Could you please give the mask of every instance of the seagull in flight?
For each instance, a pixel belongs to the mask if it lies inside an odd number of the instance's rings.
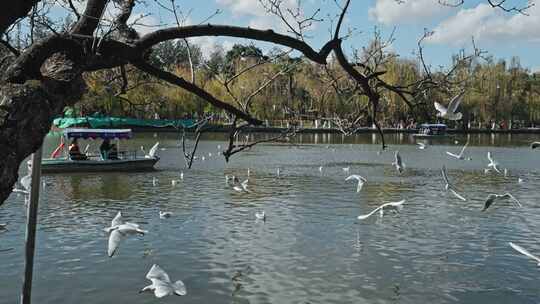
[[[510,200],[517,207],[521,207],[522,205],[521,204],[514,196],[509,193],[506,193],[501,195],[495,194],[489,194],[485,202],[484,207],[482,211],[486,211],[489,207],[497,201],[502,200]]]
[[[172,212],[159,211],[159,215],[160,219],[164,219],[169,218],[172,216]]]
[[[153,283],[149,285],[140,290],[140,293],[148,291],[153,291],[156,297],[159,298],[175,294],[175,295],[182,296],[187,294],[186,288],[183,282],[179,280],[173,283],[170,279],[167,273],[157,265],[155,263],[145,277]]]
[[[498,167],[499,163],[493,160],[491,152],[488,151],[487,153],[487,157],[489,161],[489,164],[487,165],[488,169],[492,169],[494,170],[500,174],[501,172]]]
[[[540,142],[535,142],[531,143],[530,147],[533,149],[535,149],[539,147],[540,147]]]
[[[418,145],[418,149],[423,150],[425,150],[427,147],[427,145],[423,143],[419,142],[416,144]]]
[[[348,173],[350,171],[350,167],[346,167],[342,168],[342,169],[344,173]]]
[[[31,186],[31,173],[27,173],[29,174],[25,176],[20,179],[19,182],[22,185],[23,189],[15,188],[11,191],[18,193],[22,193],[24,196],[25,205],[29,205]]]
[[[385,208],[392,210],[393,210],[399,213],[403,208],[403,204],[405,203],[405,199],[397,202],[391,202],[383,204],[367,214],[356,217],[360,220],[366,219],[375,213],[378,212],[380,217],[383,217]]]
[[[240,192],[249,192],[248,187],[248,179],[247,179],[237,185],[234,185],[233,188],[235,191]]]
[[[468,145],[468,141],[463,147],[461,150],[459,154],[455,154],[447,151],[446,154],[457,159],[462,160],[471,160],[471,158],[465,158],[464,156],[464,152]]]
[[[446,168],[443,164],[441,171],[445,184],[445,190],[449,191],[455,196],[459,199],[463,201],[466,201],[466,198],[465,198],[460,194],[456,191],[455,187],[449,182],[447,173]]]
[[[117,213],[117,214],[111,222],[111,226],[105,229],[106,232],[109,233],[108,250],[108,256],[111,257],[114,255],[118,248],[123,237],[134,234],[138,234],[145,235],[148,231],[140,229],[140,226],[137,224],[127,222],[123,223],[121,211]]]
[[[437,102],[433,102],[436,109],[439,113],[437,113],[437,117],[440,117],[445,119],[452,120],[456,121],[461,119],[462,117],[462,113],[458,112],[456,112],[458,107],[460,104],[464,95],[465,91],[463,91],[459,93],[459,94],[452,98],[447,108]]]
[[[159,142],[156,142],[145,156],[145,158],[155,158],[158,150],[159,144]],[[142,151],[144,152],[144,147],[141,146]]]
[[[525,249],[518,245],[514,244],[511,242],[509,242],[509,244],[513,249],[526,256],[534,260],[539,264],[536,265],[540,267],[540,258],[536,256],[535,256]]]
[[[257,212],[256,211],[255,216],[257,220],[261,220],[266,221],[266,218],[265,211],[261,211],[263,212]]]
[[[395,159],[392,165],[396,167],[396,169],[400,175],[403,171],[405,166],[399,153],[399,151],[396,151],[395,154]]]
[[[347,181],[352,180],[354,179],[358,181],[357,187],[357,191],[355,192],[359,193],[361,190],[365,182],[367,182],[367,179],[359,175],[351,175],[345,179]]]

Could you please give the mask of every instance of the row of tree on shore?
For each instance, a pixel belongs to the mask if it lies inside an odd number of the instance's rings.
[[[338,64],[319,65],[283,50],[275,49],[264,52],[256,46],[236,44],[228,52],[218,47],[206,59],[199,45],[182,40],[162,42],[148,55],[155,66],[190,80],[222,100],[242,107],[261,120],[275,121],[292,119],[346,119],[370,126],[367,97],[356,94],[357,85],[347,77]],[[458,85],[446,90],[426,90],[416,96],[413,104],[407,104],[394,92],[384,93],[380,107],[380,120],[384,126],[395,126],[400,123],[435,121],[434,101],[445,104],[460,90],[466,90],[460,110],[464,115],[463,122],[491,125],[490,121],[519,121],[522,126],[530,125],[540,120],[540,76],[521,66],[519,58],[514,57],[509,61],[484,56],[467,65],[456,65],[452,81]],[[128,66],[123,74],[118,69],[89,73],[85,76],[89,84],[89,91],[77,108],[77,114],[89,115],[98,112],[108,115],[127,116],[141,118],[167,118],[200,117],[208,113],[222,113],[200,98],[177,87],[168,86],[163,82],[147,76]],[[371,45],[356,56],[386,72],[380,77],[389,83],[408,85],[422,78],[422,62],[415,58],[402,58],[395,54],[383,51],[380,40],[375,39]],[[122,74],[129,78],[130,87],[122,87]],[[442,72],[434,72],[432,77],[442,79],[448,75]]]

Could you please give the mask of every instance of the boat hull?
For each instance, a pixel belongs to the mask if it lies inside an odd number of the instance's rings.
[[[154,166],[159,159],[160,158],[148,158],[144,159],[114,160],[83,160],[79,161],[51,159],[43,159],[41,169],[42,173],[63,173],[86,172],[131,172],[150,171],[154,170]]]

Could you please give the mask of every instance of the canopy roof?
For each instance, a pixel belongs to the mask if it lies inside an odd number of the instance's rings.
[[[98,138],[103,139],[128,139],[132,137],[132,133],[131,129],[91,129],[73,128],[69,128],[64,130],[64,135],[68,138],[73,138],[94,139]]]
[[[423,125],[422,123],[420,127],[425,128],[447,128],[447,125],[441,123],[435,124],[424,123]]]

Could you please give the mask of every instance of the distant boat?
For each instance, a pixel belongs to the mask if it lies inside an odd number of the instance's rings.
[[[42,165],[41,169],[43,173],[62,173],[85,172],[115,172],[138,171],[149,171],[154,169],[154,165],[159,161],[158,155],[145,155],[137,156],[137,151],[127,152],[118,152],[117,158],[113,159],[106,159],[100,154],[86,154],[83,160],[72,160],[66,150],[62,158],[47,158],[42,160]],[[129,139],[133,136],[131,129],[65,129],[63,135],[66,140],[73,139],[101,139],[116,140],[118,150],[119,139]]]
[[[445,137],[448,136],[447,131],[447,125],[443,124],[429,124],[425,123],[427,124],[422,124],[418,130],[418,133],[413,134],[414,137],[421,138]]]

